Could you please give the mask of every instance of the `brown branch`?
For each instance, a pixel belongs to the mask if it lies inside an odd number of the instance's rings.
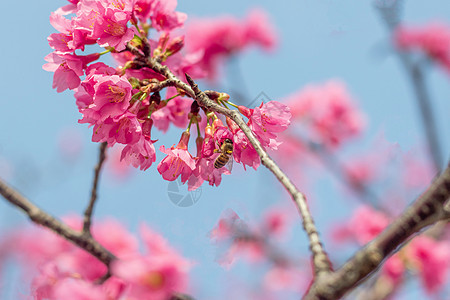
[[[109,267],[112,261],[117,258],[97,242],[92,236],[76,231],[57,219],[42,210],[23,196],[17,191],[0,179],[0,193],[8,202],[22,210],[34,223],[41,225],[50,229],[59,235],[91,254]]]
[[[427,143],[427,148],[433,162],[433,165],[436,172],[440,172],[442,169],[444,160],[443,158],[441,144],[438,136],[438,132],[432,107],[432,102],[425,82],[423,69],[421,63],[413,61],[411,56],[407,52],[395,51],[410,80],[414,93]],[[395,2],[389,5],[380,5],[376,6],[392,36],[392,34],[400,23],[399,16],[399,7],[402,3],[402,1],[393,1]]]
[[[94,207],[97,197],[97,190],[101,169],[106,157],[106,149],[108,143],[104,142],[100,144],[98,162],[95,168],[94,173],[94,178],[91,191],[91,195],[89,203],[84,213],[83,233],[91,235],[91,231],[90,231],[92,215]]]
[[[450,211],[445,209],[449,206],[450,198],[450,166],[429,186],[429,188],[386,229],[371,242],[359,251],[339,269],[328,276],[324,276],[315,281],[303,299],[338,299],[369,277],[383,262],[387,258],[410,238],[424,228],[440,221],[450,221]]]

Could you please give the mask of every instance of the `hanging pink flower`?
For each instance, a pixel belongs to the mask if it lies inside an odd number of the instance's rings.
[[[195,160],[188,151],[187,147],[190,135],[186,130],[182,135],[180,141],[176,147],[172,147],[167,149],[162,145],[159,150],[167,155],[159,164],[157,168],[159,172],[165,180],[172,181],[176,180],[181,173],[181,180],[184,184],[189,178],[195,168]]]
[[[156,155],[154,146],[153,141],[143,136],[142,135],[138,142],[131,144],[126,145],[124,149],[122,150],[121,159],[129,164],[133,165],[135,168],[140,167],[140,170],[144,171],[148,169],[152,164],[152,163],[156,161]]]

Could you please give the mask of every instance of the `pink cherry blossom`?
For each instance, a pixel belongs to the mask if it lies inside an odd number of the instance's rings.
[[[74,33],[85,36],[89,39],[97,40],[98,44],[103,47],[113,47],[118,51],[124,50],[127,42],[131,40],[137,32],[135,27],[127,27],[127,23],[131,20],[134,1],[81,1],[77,8],[77,16],[75,19],[75,24]]]
[[[259,45],[264,49],[268,50],[272,50],[277,44],[277,35],[267,13],[263,10],[259,8],[253,8],[248,14],[244,24],[245,32],[245,39],[251,43]]]
[[[364,206],[359,207],[354,213],[350,220],[344,224],[340,225],[334,227],[334,234],[335,239],[341,242],[345,239],[349,239],[356,240],[358,244],[363,245],[367,243],[377,236],[378,234],[388,226],[389,222],[389,218],[384,214],[375,210],[369,206]]]
[[[233,156],[236,162],[242,163],[245,170],[245,165],[248,165],[256,170],[259,166],[261,162],[258,154],[242,130],[239,130],[235,132],[233,139],[233,143],[234,147]]]
[[[447,241],[438,241],[426,236],[422,235],[413,239],[410,245],[406,249],[408,257],[409,257],[419,270],[421,278],[425,288],[428,293],[433,293],[444,287],[448,281],[447,277],[450,269],[450,243]]]
[[[153,141],[143,136],[142,135],[138,142],[131,144],[126,145],[122,152],[121,159],[127,163],[132,165],[137,168],[138,166],[142,170],[147,170],[152,164],[152,163],[156,161],[156,155],[154,146]]]
[[[435,22],[434,23],[430,23],[421,27],[400,26],[394,33],[394,41],[397,47],[403,50],[410,50],[417,49],[423,51],[449,72],[450,72],[450,27],[444,23]]]
[[[108,117],[107,119],[100,123],[98,123],[94,126],[92,140],[94,142],[107,142],[111,146],[117,143],[126,144],[133,144],[137,143],[140,139],[142,135],[142,128],[140,123],[135,115],[126,111],[124,114],[113,118]]]
[[[122,116],[130,106],[131,95],[132,87],[128,80],[123,77],[116,75],[93,75],[87,77],[85,81],[82,84],[85,89],[92,98],[92,103],[79,111],[83,113],[83,118],[78,122],[92,124],[103,123],[108,117],[113,118]]]
[[[293,120],[297,121],[301,127],[303,135],[302,138],[306,138],[310,141],[321,144],[333,149],[339,146],[345,141],[361,133],[365,123],[363,115],[354,103],[344,84],[337,81],[330,81],[322,85],[311,85],[298,92],[288,97],[286,101],[291,109]]]
[[[175,250],[170,247],[165,239],[146,226],[141,226],[141,234],[147,249],[148,254],[142,255],[134,255],[114,262],[112,267],[113,274],[122,279],[131,286],[127,295],[133,299],[159,299],[164,300],[169,298],[175,292],[184,292],[187,286],[187,273],[190,267],[190,263],[179,255]]]
[[[85,56],[80,56],[69,54],[65,54],[56,52],[52,52],[45,57],[45,61],[49,62],[43,65],[43,69],[47,71],[54,72],[53,83],[53,88],[56,88],[58,93],[62,92],[67,89],[74,89],[79,86],[81,81],[79,77],[83,75],[88,63],[96,60],[99,58],[99,54],[97,53]]]
[[[181,180],[184,184],[189,178],[195,168],[195,161],[191,154],[188,152],[187,147],[190,135],[189,132],[183,132],[183,133],[179,143],[178,143],[177,147],[173,147],[166,149],[163,144],[159,150],[167,155],[160,163],[157,168],[159,172],[165,180],[172,181],[176,180],[181,173]]]
[[[279,133],[287,129],[290,123],[291,115],[289,107],[277,101],[270,101],[267,103],[263,103],[254,109],[249,109],[240,105],[239,108],[240,112],[249,118],[249,126],[256,135],[264,147],[268,147],[275,150],[277,149],[280,142],[276,140],[277,136],[276,133]]]
[[[152,22],[152,26],[159,31],[170,31],[174,29],[182,26],[187,18],[187,15],[184,13],[174,11],[177,5],[177,0],[156,0],[152,2],[152,6],[150,18]]]
[[[234,160],[239,163],[243,163],[242,164],[245,170],[246,169],[245,165],[248,165],[252,167],[256,170],[260,163],[260,159],[258,154],[251,144],[246,136],[242,130],[231,119],[227,118],[226,122],[230,130],[233,134],[233,148],[234,146],[233,156]]]
[[[227,16],[211,18],[199,19],[192,21],[188,24],[186,36],[186,46],[189,52],[203,51],[202,66],[210,74],[210,78],[214,79],[217,72],[218,65],[226,58],[247,48],[251,45],[255,45],[260,46],[265,49],[272,49],[276,42],[275,32],[265,13],[260,10],[250,11],[247,20],[241,21],[231,16]]]

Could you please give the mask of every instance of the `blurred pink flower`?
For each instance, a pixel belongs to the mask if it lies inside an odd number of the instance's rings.
[[[214,79],[217,72],[218,65],[225,59],[233,54],[240,52],[252,45],[260,46],[264,49],[269,50],[273,49],[276,43],[276,34],[265,12],[259,9],[255,9],[249,13],[246,20],[241,21],[231,16],[218,17],[209,19],[196,19],[190,22],[187,27],[186,40],[186,46],[189,52],[203,51],[202,66],[208,71],[210,78]]]
[[[112,266],[113,274],[124,280],[130,287],[127,295],[133,299],[147,299],[164,300],[169,298],[175,292],[182,292],[186,290],[188,279],[188,271],[190,267],[190,263],[175,252],[168,244],[164,238],[144,225],[141,228],[141,234],[147,249],[147,254],[143,255],[134,255],[114,262]]]
[[[335,149],[347,140],[356,136],[362,132],[365,124],[365,118],[362,112],[358,109],[343,83],[336,81],[330,81],[322,85],[310,85],[286,98],[285,101],[291,109],[292,117],[292,121],[297,121],[300,128],[304,136],[309,141],[324,145],[331,149]]]
[[[389,218],[381,212],[374,210],[372,207],[364,205],[355,210],[349,221],[340,224],[333,227],[333,236],[336,241],[343,242],[346,240],[356,240],[357,244],[363,245],[367,243],[377,236],[377,235],[389,225]]]
[[[386,261],[382,267],[382,274],[385,276],[395,285],[399,284],[401,280],[406,269],[404,263],[398,254],[395,254],[388,259]]]
[[[159,164],[157,168],[159,172],[165,180],[172,181],[176,180],[181,174],[181,182],[184,183],[188,180],[196,166],[195,165],[195,161],[191,154],[188,151],[187,147],[189,140],[190,134],[186,130],[182,135],[180,141],[176,147],[172,147],[167,149],[162,145],[159,150],[167,155]]]
[[[436,22],[417,27],[401,26],[394,32],[394,41],[397,47],[403,50],[407,50],[418,49],[424,52],[450,73],[450,27],[445,24]]]
[[[408,257],[416,266],[418,269],[426,291],[429,293],[433,293],[444,287],[448,282],[447,278],[450,268],[450,243],[447,241],[437,241],[424,235],[421,235],[413,239],[406,249]]]

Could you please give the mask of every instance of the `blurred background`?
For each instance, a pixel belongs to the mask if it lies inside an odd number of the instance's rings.
[[[267,11],[278,35],[278,46],[270,53],[251,48],[228,61],[218,83],[199,82],[202,89],[215,88],[230,93],[235,102],[246,104],[262,97],[280,101],[309,84],[322,84],[332,78],[342,81],[366,117],[366,126],[364,132],[340,149],[338,156],[343,159],[366,152],[379,139],[394,146],[396,151],[425,159],[425,141],[419,113],[408,77],[391,47],[386,26],[370,1],[303,0],[299,1],[229,1],[222,2],[200,1],[179,1],[177,11],[188,13],[188,18],[228,15],[243,19],[251,8],[258,7]],[[28,2],[21,5],[8,1],[2,4],[4,13],[0,21],[3,32],[1,53],[3,70],[0,76],[1,94],[0,101],[0,176],[19,190],[33,202],[56,216],[82,213],[88,201],[99,145],[91,142],[92,129],[77,122],[80,117],[71,90],[58,94],[52,87],[52,74],[42,70],[45,55],[51,52],[46,39],[54,30],[49,23],[50,12],[67,3],[63,1]],[[164,157],[157,152],[157,162],[145,172],[129,168],[119,168],[111,163],[115,154],[112,148],[100,184],[94,221],[109,217],[122,221],[134,233],[143,221],[159,232],[186,257],[196,262],[191,272],[190,292],[198,299],[222,299],[233,295],[237,299],[249,299],[261,286],[261,274],[269,266],[241,260],[225,268],[216,262],[222,249],[211,242],[209,236],[224,210],[231,209],[248,222],[258,223],[265,211],[275,207],[292,212],[291,233],[280,245],[286,253],[305,262],[305,275],[309,270],[307,243],[294,207],[286,193],[264,168],[244,170],[235,163],[232,176],[224,176],[220,187],[211,187],[205,183],[194,196],[196,202],[186,207],[176,205],[170,193],[187,195],[186,187],[170,186],[156,170],[157,163]],[[333,248],[330,226],[349,217],[360,202],[343,189],[331,173],[317,162],[304,169],[301,164],[288,168],[299,188],[306,193],[319,230],[332,257],[339,264],[349,257],[356,248]],[[444,158],[448,159],[450,144],[450,75],[438,67],[427,68],[425,80],[431,97]],[[400,15],[406,24],[420,25],[435,20],[449,23],[450,2],[442,0],[404,2]],[[17,290],[26,291],[26,285],[20,281],[20,272],[11,262],[4,273],[3,285],[0,289],[0,299],[16,299]],[[15,208],[0,200],[0,235],[28,223],[27,218]],[[401,299],[424,299],[418,280],[411,280],[398,292]],[[180,129],[172,126],[167,134],[157,133],[151,137],[159,139],[158,145],[170,146],[179,141]],[[409,198],[400,200],[397,205],[399,211],[419,194],[411,194]],[[279,296],[296,299],[295,292],[275,292]]]

